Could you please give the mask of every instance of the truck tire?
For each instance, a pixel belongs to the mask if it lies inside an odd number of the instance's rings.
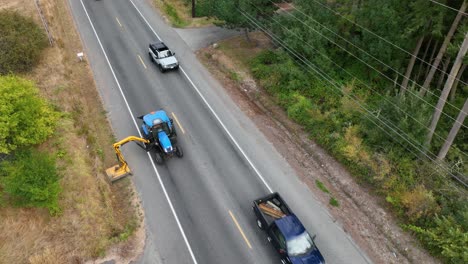
[[[162,165],[164,162],[164,160],[162,156],[159,152],[156,152],[155,155],[155,161],[158,165]]]
[[[161,64],[159,64],[159,69],[163,74],[165,71]]]
[[[154,63],[154,60],[150,52],[148,52],[150,60],[150,61]]]
[[[175,153],[177,157],[182,158],[183,156],[183,151],[181,147],[179,146],[176,147],[176,151]]]

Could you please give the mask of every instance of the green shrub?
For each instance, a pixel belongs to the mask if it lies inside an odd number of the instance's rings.
[[[416,233],[416,234],[431,251],[441,256],[449,263],[468,263],[468,232],[451,217],[435,217],[435,226],[426,229],[412,225],[405,225],[404,227]],[[468,222],[468,212],[465,212],[465,216],[464,223]]]
[[[17,152],[13,161],[5,161],[1,164],[0,169],[1,176],[0,181],[4,192],[7,196],[8,200],[11,200],[14,205],[22,207],[34,207],[47,208],[51,214],[56,214],[60,212],[58,204],[58,197],[61,190],[59,183],[59,178],[54,160],[51,155],[31,150],[25,150]]]
[[[431,191],[427,191],[424,186],[419,185],[414,189],[410,191],[404,192],[401,196],[401,204],[406,208],[406,214],[411,222],[415,222],[422,217],[431,217],[440,210]]]
[[[294,99],[295,102],[287,108],[287,113],[289,117],[298,123],[304,125],[311,119],[310,114],[311,109],[312,111],[312,105],[310,101],[306,98],[296,93],[293,96],[295,100]]]
[[[392,150],[398,157],[407,156],[414,158],[414,154],[407,150],[409,149],[417,154],[423,147],[423,143],[426,138],[427,132],[427,127],[431,118],[432,113],[430,107],[426,104],[421,104],[420,99],[409,93],[404,96],[386,97],[386,100],[382,99],[377,102],[378,107],[373,114],[367,114],[362,123],[365,129],[367,138],[369,145],[374,146],[374,149],[381,149]],[[377,127],[375,123],[380,125],[385,131]],[[405,134],[405,139],[401,138],[399,134]]]
[[[324,182],[318,181],[320,180],[315,180],[315,183],[318,188],[324,192],[329,194],[330,192],[323,183]]]
[[[8,76],[0,76],[0,113],[0,153],[9,153],[17,148],[40,143],[44,141],[53,133],[56,122],[59,116],[45,100],[40,97],[39,91],[32,82],[15,76],[10,75]]]
[[[339,205],[340,205],[338,200],[336,198],[332,197],[331,196],[329,201],[330,205],[331,205],[335,207],[339,207]]]
[[[42,51],[47,45],[47,40],[45,34],[41,28],[34,22],[32,18],[25,17],[16,12],[6,10],[2,10],[0,13],[0,74],[4,74],[28,71],[38,62]]]

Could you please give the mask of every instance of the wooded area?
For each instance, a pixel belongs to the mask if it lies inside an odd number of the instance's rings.
[[[300,0],[290,1],[268,0],[198,0],[195,13],[200,16],[213,16],[223,21],[226,27],[243,29],[248,40],[248,31],[262,30],[275,45],[275,49],[265,51],[251,62],[251,71],[261,86],[274,97],[292,119],[304,126],[314,139],[348,167],[358,179],[374,186],[375,193],[383,195],[404,223],[404,227],[415,233],[432,253],[439,256],[448,263],[468,263],[468,214],[466,153],[468,146],[466,123],[468,86],[466,72],[468,41],[467,2],[460,0],[420,0],[410,1],[388,0]]]

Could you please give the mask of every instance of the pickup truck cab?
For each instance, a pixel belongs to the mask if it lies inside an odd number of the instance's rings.
[[[149,56],[151,61],[158,65],[159,68],[161,72],[165,72],[167,70],[178,69],[179,67],[179,63],[176,57],[175,58],[175,53],[170,50],[163,42],[157,42],[149,45]]]
[[[294,264],[321,264],[326,262],[314,242],[315,236],[311,237],[298,218],[292,212],[288,206],[278,193],[274,193],[265,197],[258,199],[253,202],[253,209],[257,219],[257,223],[258,227],[266,232],[268,237],[268,241],[274,246],[280,257],[283,264],[289,263]]]

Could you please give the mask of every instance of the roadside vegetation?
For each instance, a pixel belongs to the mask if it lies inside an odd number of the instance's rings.
[[[55,40],[55,46],[50,48],[33,1],[21,0],[0,0],[0,225],[0,263],[78,263],[104,256],[111,246],[119,251],[117,258],[123,259],[134,255],[135,248],[132,242],[142,238],[135,238],[134,234],[141,224],[141,219],[138,215],[138,201],[130,180],[126,179],[111,186],[105,180],[104,170],[115,163],[115,156],[112,149],[113,136],[97,93],[91,73],[86,63],[77,61],[76,52],[83,50],[67,5],[67,0],[45,0],[40,2]]]
[[[468,25],[465,16],[456,23],[457,12],[426,1],[384,1],[380,0],[352,1],[317,1],[295,0],[284,12],[272,3],[283,1],[256,0],[227,1],[199,0],[198,4],[201,15],[215,16],[229,27],[244,28],[249,42],[249,31],[261,29],[267,32],[273,47],[259,52],[254,42],[250,49],[257,51],[249,54],[249,46],[238,49],[221,44],[219,48],[248,68],[258,83],[287,113],[290,118],[302,126],[312,138],[346,166],[359,182],[372,187],[375,194],[383,197],[391,210],[399,217],[402,227],[415,234],[430,252],[447,263],[468,263],[468,197],[466,189],[454,176],[467,184],[466,173],[467,132],[465,119],[458,119],[463,124],[445,155],[442,150],[456,119],[460,117],[468,94],[465,69],[466,61],[461,53]],[[435,118],[434,105],[446,102],[440,120]],[[450,72],[456,66],[456,80],[451,83],[443,72]],[[453,1],[449,3],[455,10],[466,5],[462,1]],[[330,205],[339,206],[339,202],[331,196]],[[325,191],[323,184],[316,182],[317,187]],[[435,119],[436,130],[430,126]],[[449,43],[444,51],[444,41]],[[443,93],[450,94],[444,100]]]
[[[163,13],[168,19],[173,26],[178,28],[197,27],[202,27],[212,25],[218,22],[216,19],[211,17],[201,16],[192,17],[191,0],[153,0],[153,2]],[[196,14],[200,13],[196,9]]]
[[[24,72],[32,69],[38,62],[42,51],[47,45],[47,39],[42,29],[38,27],[32,19],[21,15],[17,12],[8,10],[2,10],[0,14],[0,36],[2,36],[2,40],[0,43],[0,74],[6,74],[12,72]]]

